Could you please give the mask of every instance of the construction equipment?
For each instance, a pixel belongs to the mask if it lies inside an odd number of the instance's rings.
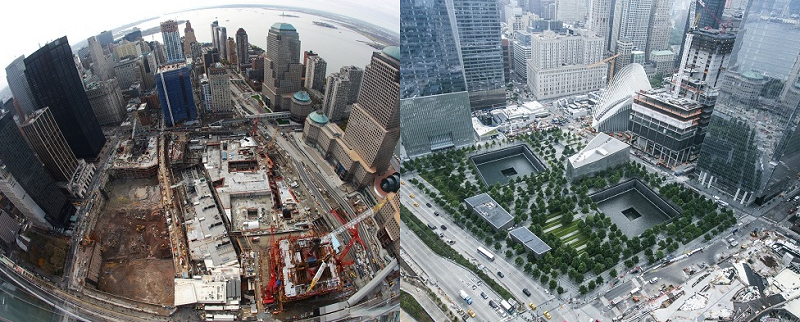
[[[706,7],[706,5],[703,0],[697,0],[697,2],[719,25],[720,27],[720,32],[721,34],[725,34],[726,30],[727,29],[732,27],[732,22],[723,23],[715,14]]]
[[[348,229],[354,228],[357,224],[366,219],[370,217],[376,212],[382,208],[386,201],[383,200],[375,206],[369,209],[356,217],[349,222],[333,230],[327,235],[322,238],[320,243],[326,243],[331,241],[332,237]]]
[[[614,73],[615,59],[621,55],[622,54],[616,54],[614,55],[606,58],[600,61],[590,65],[586,67],[589,68],[593,68],[601,66],[606,63],[610,63],[608,82],[610,83],[612,81]]]
[[[322,264],[320,266],[317,270],[316,273],[312,279],[312,280],[308,289],[306,292],[310,292],[319,280],[321,277],[324,271],[327,267],[328,266],[327,262],[330,258],[330,256],[326,256],[326,258],[322,260]]]

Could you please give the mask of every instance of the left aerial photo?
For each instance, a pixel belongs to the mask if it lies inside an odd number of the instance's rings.
[[[400,54],[400,5],[398,0],[304,0],[219,1],[195,0],[125,2],[92,0],[48,3],[17,1],[0,4],[11,30],[0,37],[5,44],[0,55],[0,143],[0,322],[124,321],[400,321],[399,210],[400,166],[392,154],[399,136]]]

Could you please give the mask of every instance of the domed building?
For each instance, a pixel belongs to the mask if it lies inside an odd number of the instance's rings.
[[[290,119],[296,122],[301,123],[305,120],[308,115],[312,112],[312,102],[309,94],[305,91],[298,91],[292,96],[290,110]]]

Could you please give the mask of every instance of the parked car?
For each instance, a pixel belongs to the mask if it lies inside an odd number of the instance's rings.
[[[481,294],[480,294],[483,299],[487,299],[488,297],[489,296],[484,293],[486,292],[481,292]]]

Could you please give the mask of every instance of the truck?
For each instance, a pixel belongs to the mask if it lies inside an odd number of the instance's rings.
[[[505,300],[502,300],[500,304],[503,309],[510,314],[514,313],[513,312],[513,308],[509,302]]]
[[[464,290],[460,290],[460,297],[466,301],[468,305],[470,305],[472,304],[472,300],[470,296],[468,296],[468,295]]]

